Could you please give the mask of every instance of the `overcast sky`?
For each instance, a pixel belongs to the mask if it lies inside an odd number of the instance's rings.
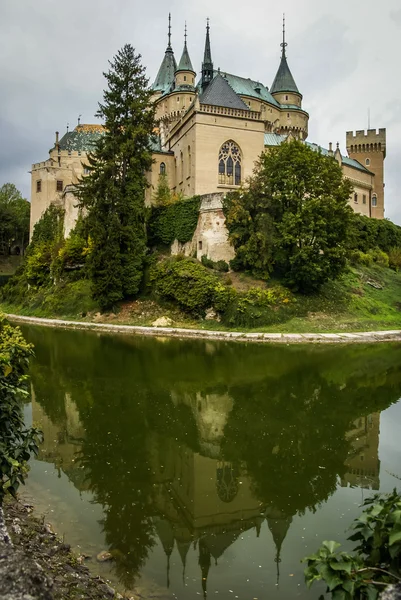
[[[13,181],[29,199],[31,163],[46,159],[53,144],[55,130],[65,133],[67,122],[74,128],[81,113],[83,123],[98,122],[93,118],[104,87],[103,71],[107,69],[109,60],[124,43],[131,43],[141,55],[151,82],[155,77],[166,47],[168,11],[172,13],[172,45],[178,62],[182,51],[184,20],[188,27],[188,48],[195,69],[199,72],[203,53],[206,17],[210,17],[212,54],[215,68],[260,81],[271,87],[279,63],[282,13],[286,13],[289,64],[299,89],[304,97],[303,106],[310,113],[309,140],[325,146],[338,141],[345,154],[345,131],[367,128],[369,107],[372,128],[387,127],[386,189],[385,194],[386,216],[401,225],[401,84],[400,69],[401,47],[401,0],[337,0],[333,2],[318,0],[288,0],[277,2],[233,0],[229,3],[212,0],[194,1],[133,0],[0,0],[0,184]]]

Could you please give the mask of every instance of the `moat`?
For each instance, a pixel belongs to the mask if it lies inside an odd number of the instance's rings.
[[[45,439],[37,458],[31,462],[31,471],[24,492],[75,550],[88,556],[87,565],[123,590],[128,589],[144,598],[179,599],[214,597],[220,599],[317,598],[324,588],[305,589],[301,559],[316,550],[324,539],[336,539],[350,549],[346,530],[364,498],[378,490],[387,492],[401,485],[401,447],[399,439],[401,419],[401,344],[372,344],[368,346],[275,346],[156,338],[152,339],[22,326],[26,338],[35,344],[35,358],[31,364],[32,399],[26,407],[26,420],[42,427]],[[101,551],[110,551],[113,560],[102,563],[95,558]]]

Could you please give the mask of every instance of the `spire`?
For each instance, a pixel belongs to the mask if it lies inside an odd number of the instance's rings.
[[[205,45],[204,57],[202,65],[202,86],[203,92],[207,86],[213,78],[214,73],[213,72],[213,65],[211,53],[210,42],[210,31],[209,18],[207,18],[206,36]]]
[[[191,59],[190,59],[187,47],[187,27],[185,22],[184,44],[184,48],[183,51],[178,67],[177,71],[190,71],[194,73],[196,73],[195,72],[192,65]]]
[[[152,88],[155,91],[159,91],[163,94],[168,93],[174,86],[174,76],[177,66],[173,51],[171,44],[171,15],[169,12],[168,25],[168,43],[163,60]]]
[[[285,19],[285,15],[283,15],[283,40],[281,44],[282,52],[280,65],[270,91],[273,95],[274,93],[287,92],[291,92],[295,93],[300,94],[294,79],[292,75],[287,62],[286,49],[288,45],[286,42]]]

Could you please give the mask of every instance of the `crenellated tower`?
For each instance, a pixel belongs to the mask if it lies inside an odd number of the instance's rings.
[[[359,130],[355,133],[351,131],[346,133],[346,144],[349,157],[355,159],[375,175],[370,200],[370,216],[375,218],[384,219],[384,162],[386,155],[386,129],[382,128],[377,131],[376,129],[363,130]]]

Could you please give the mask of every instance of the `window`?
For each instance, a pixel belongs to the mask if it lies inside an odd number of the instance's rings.
[[[83,170],[85,175],[88,175],[90,172],[90,168],[88,167],[84,167],[84,169]]]
[[[160,165],[160,174],[165,174],[166,172],[166,166],[164,162],[161,162]]]
[[[374,194],[372,196],[372,207],[377,207],[377,196],[378,195]]]
[[[192,166],[191,149],[189,145],[188,148],[188,177],[190,177],[191,176]]]
[[[188,80],[187,79],[186,75],[184,75],[184,81]]]
[[[366,204],[366,196],[364,193],[363,198],[363,204]]]
[[[199,250],[202,250],[202,241],[199,241],[198,244]]]
[[[42,182],[41,180],[37,180],[36,183],[36,192],[39,193],[42,191]]]
[[[57,192],[62,192],[63,190],[63,181],[61,180],[57,180],[56,183],[56,188]]]
[[[356,192],[354,195],[354,203],[358,203],[358,195]]]
[[[288,95],[286,95],[285,98],[286,101],[288,101]]]
[[[368,158],[366,158],[365,162],[366,166],[370,166],[370,159]]]
[[[219,184],[234,185],[241,185],[241,164],[242,160],[241,151],[234,141],[230,140],[225,142],[221,148],[219,153],[218,172],[219,179],[218,177]]]

